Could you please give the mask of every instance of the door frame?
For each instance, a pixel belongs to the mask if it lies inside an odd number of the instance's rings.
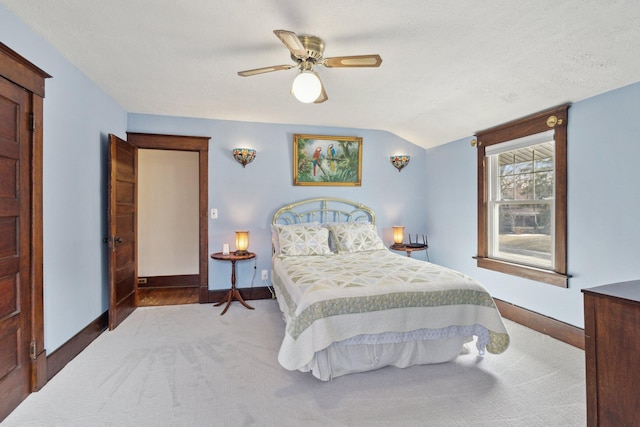
[[[0,75],[29,92],[31,105],[30,111],[31,129],[30,141],[31,158],[29,162],[31,186],[30,203],[31,252],[30,271],[31,305],[29,315],[29,321],[31,325],[31,347],[31,391],[36,391],[42,388],[47,380],[47,368],[46,351],[44,347],[44,313],[43,290],[43,200],[42,196],[43,180],[43,100],[45,96],[45,80],[52,77],[0,41]]]
[[[127,132],[127,142],[138,148],[149,149],[199,152],[199,248],[198,303],[209,303],[208,292],[208,149],[210,137],[155,134]]]

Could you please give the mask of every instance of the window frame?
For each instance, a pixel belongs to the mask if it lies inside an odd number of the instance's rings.
[[[495,259],[547,269],[554,268],[555,236],[555,163],[555,148],[554,129],[545,132],[533,134],[529,137],[519,138],[485,148],[485,154],[488,159],[488,199],[487,219],[488,229],[488,256]],[[544,262],[541,258],[522,256],[507,251],[501,253],[499,242],[501,237],[499,220],[500,216],[498,212],[501,206],[541,206],[546,205],[550,213],[550,225],[549,234],[551,238],[550,258]],[[506,175],[501,175],[502,156],[506,154],[513,154],[513,161],[517,152],[522,154],[523,150],[531,150],[532,157],[531,168],[522,175],[515,163],[505,169]],[[536,192],[535,177],[536,173],[549,173],[550,170],[553,175],[551,182],[551,194],[542,198],[535,197]],[[537,172],[535,158],[536,148],[542,144],[551,149],[551,163],[547,163],[548,169]],[[530,176],[532,193],[533,198],[527,197],[520,199],[515,193],[519,179],[526,176]],[[503,177],[509,177],[513,180],[511,188],[513,194],[505,197],[502,190],[501,181]]]
[[[475,258],[479,267],[562,287],[568,287],[567,261],[567,129],[569,104],[564,104],[482,131],[476,132],[477,160],[477,254]],[[554,129],[555,153],[554,165],[555,181],[555,204],[554,213],[555,219],[554,232],[555,236],[554,259],[554,270],[506,261],[489,257],[489,219],[488,210],[489,182],[489,160],[485,153],[486,147],[547,131]]]

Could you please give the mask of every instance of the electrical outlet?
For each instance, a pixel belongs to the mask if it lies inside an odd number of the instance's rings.
[[[268,270],[262,270],[262,280],[268,280]]]
[[[218,217],[218,209],[214,208],[212,208],[211,211],[211,219],[217,219]]]

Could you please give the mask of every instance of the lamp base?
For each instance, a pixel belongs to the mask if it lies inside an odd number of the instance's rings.
[[[236,250],[234,253],[234,255],[248,255],[249,253],[249,251],[245,250]]]

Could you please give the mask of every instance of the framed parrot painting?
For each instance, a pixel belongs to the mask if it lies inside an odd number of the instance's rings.
[[[293,142],[293,163],[294,185],[301,186],[361,186],[362,176],[362,137],[311,135],[295,134]]]

